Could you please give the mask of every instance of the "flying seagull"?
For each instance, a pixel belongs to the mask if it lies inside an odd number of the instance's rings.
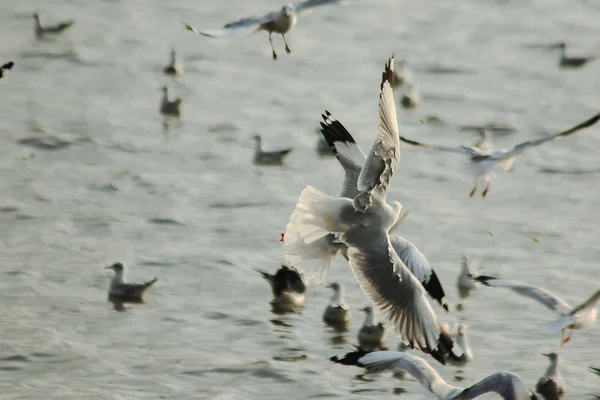
[[[399,140],[412,145],[435,150],[458,153],[468,156],[475,176],[474,186],[470,194],[471,198],[476,193],[478,182],[482,177],[485,182],[485,187],[482,193],[482,197],[486,197],[491,182],[495,176],[495,172],[499,169],[506,171],[511,169],[515,156],[530,148],[564,137],[571,135],[581,130],[589,127],[597,123],[600,118],[600,113],[587,120],[565,131],[550,136],[521,143],[509,150],[504,150],[487,152],[474,147],[464,146],[449,146],[428,144],[408,139],[401,136]]]
[[[33,16],[34,20],[34,27],[35,37],[38,39],[42,39],[46,35],[53,35],[58,34],[62,32],[73,25],[74,21],[71,20],[59,23],[54,25],[42,26],[40,22],[39,14],[34,12]]]
[[[444,400],[467,400],[474,399],[486,393],[495,393],[507,400],[542,400],[542,397],[529,390],[519,376],[510,372],[501,372],[493,374],[479,382],[465,389],[449,385],[424,359],[402,352],[382,351],[367,353],[363,351],[355,351],[344,355],[331,357],[331,361],[345,365],[353,365],[365,368],[369,372],[380,372],[389,371],[410,373],[418,382],[439,399]]]
[[[155,278],[142,284],[126,283],[124,276],[124,267],[122,263],[116,263],[104,268],[111,269],[116,273],[111,281],[109,289],[109,300],[114,300],[122,302],[141,302],[143,301],[142,297],[146,290],[150,288],[157,280],[157,278]]]
[[[1,78],[10,70],[11,70],[14,65],[14,62],[10,61],[0,66],[0,78]]]
[[[241,19],[224,25],[222,29],[212,30],[199,30],[189,25],[184,23],[187,29],[196,33],[204,36],[217,38],[234,34],[244,34],[249,35],[261,31],[267,31],[271,47],[273,60],[277,60],[278,56],[273,46],[272,39],[272,34],[277,33],[282,35],[284,41],[286,53],[290,55],[291,51],[284,35],[293,28],[296,23],[297,15],[301,15],[312,11],[312,8],[324,5],[340,3],[345,0],[307,0],[293,5],[289,4],[282,7],[280,11],[271,12],[261,17],[250,17]]]
[[[302,278],[297,271],[281,264],[281,268],[277,270],[275,274],[271,274],[256,269],[270,285],[273,293],[273,299],[271,303],[275,312],[294,312],[300,310],[304,305],[306,287]]]
[[[332,259],[340,253],[347,258],[347,246],[340,242],[333,233],[308,245],[299,237],[298,232],[288,225],[284,243],[285,254],[287,261],[303,272],[308,280],[317,283],[321,283],[325,281]],[[359,176],[365,164],[366,158],[363,152],[347,129],[326,110],[321,125],[321,133],[337,159],[344,170],[345,176],[339,197],[354,199],[359,193],[357,188]],[[413,244],[405,238],[394,235],[389,235],[390,242],[397,255],[404,264],[421,283],[430,296],[436,300],[447,312],[449,309],[444,290],[431,264],[422,252]],[[405,214],[398,219],[397,226]]]
[[[576,307],[572,307],[556,296],[544,289],[531,285],[515,281],[505,280],[494,277],[481,275],[472,278],[475,280],[491,287],[502,287],[510,289],[514,292],[534,300],[545,306],[552,311],[558,314],[561,317],[547,326],[552,329],[560,329],[562,334],[561,341],[561,345],[567,343],[571,338],[573,330],[579,330],[587,327],[593,324],[597,318],[597,309],[594,307],[600,298],[600,290],[597,291],[584,302]],[[569,335],[565,338],[564,333],[569,328]]]
[[[385,66],[380,87],[378,135],[358,178],[358,194],[353,198],[332,198],[310,186],[303,189],[286,229],[297,232],[300,239],[308,244],[334,233],[340,234],[339,240],[348,247],[347,255],[351,269],[362,290],[378,308],[385,312],[396,330],[412,347],[417,346],[443,364],[445,354],[452,352],[459,357],[462,351],[455,347],[451,337],[443,332],[435,314],[427,298],[422,284],[404,264],[393,249],[389,236],[390,229],[396,225],[402,208],[401,204],[395,200],[390,206],[386,199],[387,190],[400,159],[400,147],[394,95],[392,86],[393,76],[393,56]]]

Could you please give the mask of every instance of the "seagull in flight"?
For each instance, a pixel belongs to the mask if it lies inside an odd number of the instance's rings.
[[[410,373],[418,382],[439,399],[444,400],[467,400],[474,399],[487,393],[496,393],[505,400],[543,400],[541,396],[529,390],[519,376],[510,372],[502,372],[496,373],[467,388],[456,387],[449,384],[423,359],[403,352],[387,351],[380,351],[368,353],[361,351],[354,351],[341,356],[334,356],[329,360],[344,365],[353,365],[362,367],[371,373],[389,371]]]
[[[561,299],[544,289],[528,284],[515,281],[505,280],[494,277],[481,275],[473,277],[474,280],[480,282],[486,286],[495,287],[502,287],[510,289],[516,293],[534,300],[543,305],[560,316],[557,320],[547,325],[552,330],[561,329],[561,346],[568,342],[571,338],[573,330],[579,330],[587,327],[591,325],[596,321],[598,312],[595,306],[600,298],[600,290],[598,290],[584,302],[576,307],[572,307]],[[564,334],[568,328],[569,334],[566,338]]]
[[[400,140],[411,145],[439,151],[458,153],[469,157],[472,169],[475,176],[474,186],[470,193],[470,198],[476,193],[479,181],[483,178],[485,185],[482,195],[483,199],[487,195],[491,181],[494,179],[496,171],[500,169],[506,171],[510,170],[514,161],[515,156],[529,149],[554,140],[569,136],[579,131],[592,126],[600,120],[600,112],[591,118],[565,131],[543,138],[531,140],[518,144],[509,150],[489,151],[485,151],[475,147],[463,146],[449,146],[428,144],[409,139],[401,136]]]
[[[296,25],[297,15],[300,15],[311,12],[314,7],[325,5],[340,3],[345,0],[307,0],[294,5],[288,4],[284,6],[278,11],[271,12],[261,17],[254,17],[243,18],[225,25],[221,29],[213,30],[199,30],[185,23],[186,29],[201,35],[215,38],[237,34],[242,34],[249,35],[260,31],[264,31],[268,32],[268,36],[272,51],[273,60],[277,60],[278,56],[273,46],[272,37],[273,33],[281,34],[285,45],[285,50],[287,54],[292,53],[284,35]]]
[[[386,313],[387,317],[401,337],[413,347],[417,346],[443,364],[445,356],[450,353],[457,357],[462,356],[462,351],[443,330],[420,282],[399,258],[390,241],[389,232],[397,223],[403,206],[397,200],[388,204],[386,199],[387,191],[400,159],[400,145],[393,86],[394,57],[386,63],[380,86],[378,134],[358,177],[357,194],[354,198],[333,198],[308,185],[301,193],[286,230],[297,232],[298,240],[307,245],[333,233],[339,234],[339,241],[348,248],[347,255],[351,269],[362,290],[379,309]]]

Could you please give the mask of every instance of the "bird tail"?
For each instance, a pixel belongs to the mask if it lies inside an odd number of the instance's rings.
[[[147,289],[153,285],[158,279],[156,278],[153,279],[144,283],[144,289]]]
[[[256,271],[261,274],[261,275],[266,281],[270,283],[273,281],[274,277],[274,275],[268,273],[257,269],[254,270]]]
[[[572,315],[564,315],[566,316],[562,316],[558,319],[549,323],[544,324],[544,328],[551,331],[559,331],[567,327],[572,324],[576,321],[576,318]]]

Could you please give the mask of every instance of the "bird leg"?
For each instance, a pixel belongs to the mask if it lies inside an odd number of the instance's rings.
[[[565,344],[571,340],[573,332],[573,329],[570,329],[569,331],[569,335],[561,341],[561,346]],[[564,330],[563,331],[564,333]]]
[[[284,42],[285,46],[285,50],[287,54],[291,54],[291,50],[288,45],[284,34],[282,34],[282,35]]]
[[[270,31],[268,34],[269,40],[272,50],[272,54],[273,60],[277,60],[278,58],[277,54],[274,49],[272,41],[272,35]]]
[[[477,184],[475,184],[474,188],[471,190],[473,191],[471,191],[469,196],[472,197],[473,197],[477,189]]]
[[[485,198],[489,190],[489,185],[491,184],[487,183],[486,184],[484,191],[482,193],[482,197]]]

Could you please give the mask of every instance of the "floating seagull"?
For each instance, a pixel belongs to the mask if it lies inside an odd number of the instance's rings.
[[[566,55],[567,44],[564,42],[557,44],[557,47],[561,49],[561,56],[559,60],[559,66],[565,68],[576,68],[581,67],[590,62],[597,59],[597,56],[581,57],[570,57]]]
[[[171,116],[180,117],[180,108],[182,101],[181,97],[179,97],[174,100],[173,101],[169,100],[168,91],[168,87],[164,85],[161,89],[163,93],[163,96],[161,102],[160,110],[161,114],[167,116]]]
[[[333,258],[340,253],[347,258],[347,246],[340,242],[334,233],[307,245],[300,237],[297,231],[293,230],[293,226],[288,225],[284,243],[285,247],[286,259],[304,273],[308,280],[321,283],[325,281],[330,264]],[[326,110],[321,125],[321,133],[328,144],[344,170],[345,176],[339,197],[354,199],[359,193],[357,188],[359,176],[364,165],[366,158],[363,152],[347,129]],[[448,305],[443,288],[431,264],[418,248],[405,238],[389,234],[390,241],[395,252],[403,263],[422,284],[427,292],[448,311]],[[398,226],[408,213],[404,213],[398,219],[393,229]]]
[[[14,65],[14,62],[10,61],[0,66],[0,78],[1,78],[10,70],[11,70]]]
[[[400,60],[394,73],[394,79],[393,83],[394,87],[400,87],[404,84],[412,81],[412,72],[408,66],[408,62],[404,60]]]
[[[111,269],[116,273],[111,281],[109,289],[109,300],[113,300],[121,302],[143,302],[142,298],[145,291],[153,285],[158,280],[155,278],[142,284],[126,283],[124,275],[124,267],[122,263],[116,263],[112,265],[104,268]]]
[[[273,275],[256,269],[271,286],[273,297],[272,304],[274,311],[289,312],[299,311],[304,305],[306,287],[302,278],[296,270],[291,269],[284,265]]]
[[[412,84],[408,84],[408,91],[402,94],[400,102],[404,108],[409,109],[417,107],[420,102],[421,98],[420,94],[417,88]]]
[[[562,334],[561,341],[562,346],[570,340],[574,330],[579,330],[587,327],[593,324],[597,318],[597,311],[595,306],[600,298],[600,290],[597,291],[583,303],[575,307],[572,307],[556,296],[544,289],[523,283],[514,281],[504,280],[488,276],[475,276],[473,279],[487,286],[494,287],[502,287],[510,289],[514,292],[534,300],[540,303],[556,313],[561,317],[547,326],[552,329],[560,329]],[[570,329],[568,337],[564,338],[565,329]]]
[[[479,179],[483,178],[485,182],[485,187],[482,193],[483,198],[487,195],[489,188],[491,182],[495,176],[496,170],[501,169],[507,172],[512,166],[514,157],[528,149],[542,144],[551,141],[568,136],[593,125],[600,119],[600,113],[574,127],[567,130],[550,136],[521,143],[509,150],[486,152],[473,147],[463,146],[448,146],[427,144],[401,137],[400,140],[404,142],[412,145],[440,151],[459,153],[469,157],[475,177],[475,184],[470,194],[471,197],[475,194]]]
[[[58,34],[62,32],[73,25],[74,21],[70,20],[54,25],[43,27],[40,22],[39,14],[34,12],[33,16],[35,25],[35,35],[37,39],[41,39],[46,35],[51,35]]]
[[[165,67],[163,69],[163,73],[167,75],[173,76],[177,76],[182,74],[183,72],[183,68],[180,63],[179,64],[176,60],[176,54],[174,49],[172,49],[170,53],[170,60],[169,64]]]
[[[477,288],[476,284],[471,277],[476,275],[474,271],[471,268],[471,262],[467,256],[463,255],[461,266],[461,271],[457,280],[457,284],[459,295],[462,299],[468,297],[471,291]]]
[[[334,282],[327,286],[329,288],[333,290],[333,294],[328,305],[324,311],[323,318],[326,323],[333,325],[344,325],[349,323],[351,316],[348,305],[343,302],[343,288],[340,283]]]
[[[271,12],[259,18],[255,17],[244,18],[227,24],[221,29],[217,30],[198,30],[189,25],[184,23],[187,29],[201,35],[209,37],[221,37],[233,34],[244,34],[249,35],[261,31],[267,31],[272,51],[273,60],[277,60],[278,56],[274,49],[272,41],[272,33],[277,33],[282,35],[284,41],[286,53],[290,55],[291,51],[285,38],[285,34],[294,27],[296,23],[297,15],[301,15],[310,12],[314,7],[324,5],[339,3],[345,0],[307,0],[293,6],[289,4],[282,7],[280,11]]]
[[[564,384],[561,376],[558,370],[558,354],[551,352],[553,353],[542,354],[550,359],[550,364],[543,377],[540,378],[536,386],[536,391],[542,395],[547,400],[558,400],[562,398],[564,394]]]
[[[262,151],[262,140],[261,136],[257,134],[252,137],[255,141],[255,149],[254,164],[259,165],[284,165],[287,155],[294,149],[290,148],[281,150],[269,151]]]
[[[385,333],[385,329],[382,323],[375,324],[374,311],[370,305],[359,310],[365,312],[366,316],[363,324],[358,333],[359,348],[366,351],[381,350],[386,350],[384,334]]]
[[[465,324],[462,323],[458,325],[458,330],[456,336],[454,339],[464,352],[458,359],[448,358],[446,361],[454,365],[465,365],[473,360],[473,355],[471,347],[469,345],[467,337],[467,328]]]
[[[398,220],[402,206],[395,200],[390,206],[386,200],[386,194],[393,174],[399,162],[400,154],[399,137],[393,89],[393,56],[385,66],[380,89],[378,135],[358,179],[358,194],[353,200],[349,198],[332,198],[310,186],[303,189],[286,230],[298,232],[299,237],[307,244],[327,236],[332,232],[341,234],[339,238],[348,248],[347,254],[351,268],[362,290],[380,309],[384,311],[396,330],[412,347],[416,345],[424,351],[432,354],[435,359],[442,362],[445,354],[453,350],[453,340],[441,330],[439,322],[426,296],[423,286],[404,264],[393,249],[388,233]]]
[[[510,372],[502,372],[496,373],[465,389],[449,385],[426,361],[420,358],[406,353],[389,351],[383,351],[368,353],[361,351],[347,353],[343,356],[334,356],[329,360],[345,365],[353,365],[365,368],[369,372],[380,372],[389,371],[410,373],[418,382],[439,399],[446,400],[467,400],[474,399],[486,393],[495,393],[507,400],[542,400],[542,397],[528,389],[519,376]]]

